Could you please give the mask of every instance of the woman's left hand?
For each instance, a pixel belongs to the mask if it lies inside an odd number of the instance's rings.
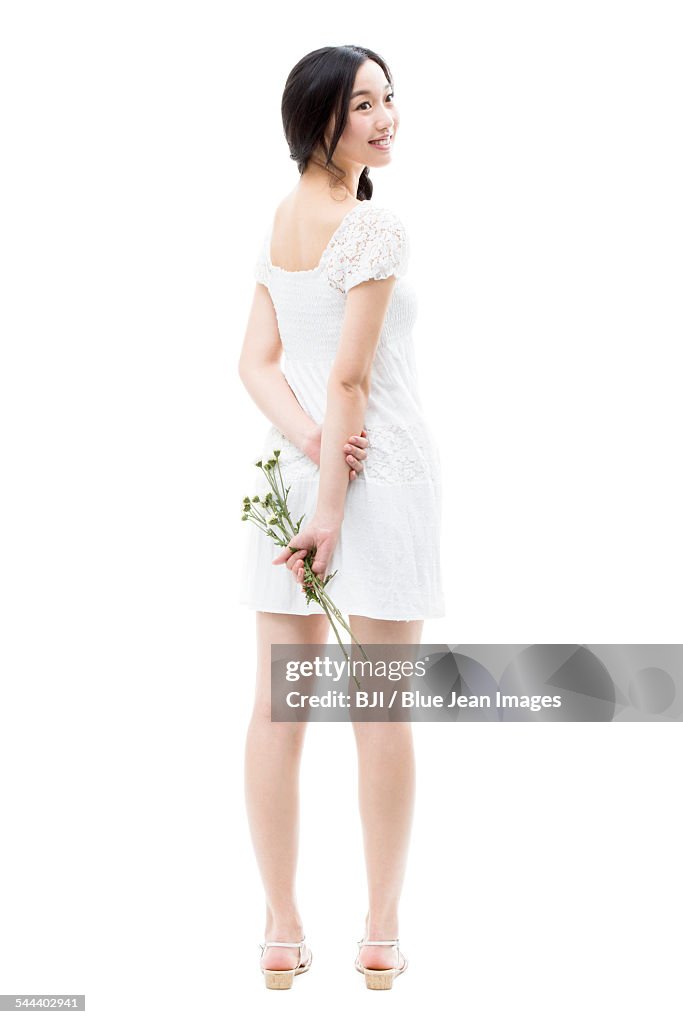
[[[363,471],[362,461],[367,458],[367,450],[369,442],[364,428],[359,436],[355,435],[350,438],[344,447],[343,451],[346,463],[350,468],[349,477],[350,481],[355,480],[359,472]],[[320,462],[322,431],[322,425],[316,424],[308,446],[306,452],[309,458],[319,466]]]
[[[347,464],[351,467],[349,476],[351,481],[355,479],[359,473],[363,471],[362,460],[367,459],[367,450],[369,443],[365,429],[362,429],[360,436],[352,436],[344,447],[344,451]]]

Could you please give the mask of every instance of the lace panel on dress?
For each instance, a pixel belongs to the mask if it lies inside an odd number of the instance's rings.
[[[368,448],[362,474],[368,482],[395,485],[415,483],[421,481],[433,481],[439,472],[438,456],[424,423],[420,420],[405,424],[391,423],[367,425]],[[319,466],[276,429],[271,425],[259,458],[270,459],[275,449],[280,450],[279,462],[286,486],[291,482],[319,477]]]
[[[401,484],[433,479],[435,472],[435,455],[431,440],[420,421],[404,425],[395,423],[367,425],[368,449],[363,471],[368,481],[390,484]]]
[[[406,272],[409,255],[409,244],[405,227],[395,213],[387,208],[368,205],[367,210],[361,208],[357,215],[349,219],[338,234],[333,237],[326,253],[326,275],[330,285],[344,293],[363,281],[384,279],[392,275],[401,276]]]

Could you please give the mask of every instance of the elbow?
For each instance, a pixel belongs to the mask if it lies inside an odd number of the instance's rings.
[[[238,362],[238,374],[241,380],[245,385],[248,384],[249,380],[253,378],[255,369],[252,363],[241,358]]]
[[[367,399],[369,395],[370,387],[370,378],[362,377],[364,378],[352,379],[340,378],[330,379],[329,385],[329,389],[348,397],[355,398],[361,396]]]
[[[238,362],[238,373],[243,382],[259,378],[273,370],[280,370],[280,365],[279,358],[275,359],[259,358],[246,358],[242,355]]]

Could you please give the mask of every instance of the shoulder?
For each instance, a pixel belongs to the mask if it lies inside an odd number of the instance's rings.
[[[369,237],[373,235],[399,239],[403,241],[407,236],[405,225],[395,210],[387,206],[377,205],[369,201],[363,201],[352,212],[352,216],[348,218],[348,234]]]
[[[402,220],[392,208],[364,201],[347,216],[330,247],[329,268],[337,287],[345,292],[362,281],[383,279],[393,275],[400,278],[406,271],[409,255],[409,242],[406,228]]]
[[[290,202],[290,194],[275,203],[272,215],[263,220],[260,236],[260,241],[255,262],[253,266],[253,275],[257,281],[269,287],[271,265],[270,256],[271,242],[274,228]]]

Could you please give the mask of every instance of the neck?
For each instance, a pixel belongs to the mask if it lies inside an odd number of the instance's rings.
[[[337,163],[344,175],[340,181],[339,172],[324,168],[324,161],[320,158],[315,156],[310,158],[306,168],[300,177],[301,183],[317,191],[330,191],[337,196],[350,196],[355,199],[357,195],[360,176],[364,168],[360,165]]]

